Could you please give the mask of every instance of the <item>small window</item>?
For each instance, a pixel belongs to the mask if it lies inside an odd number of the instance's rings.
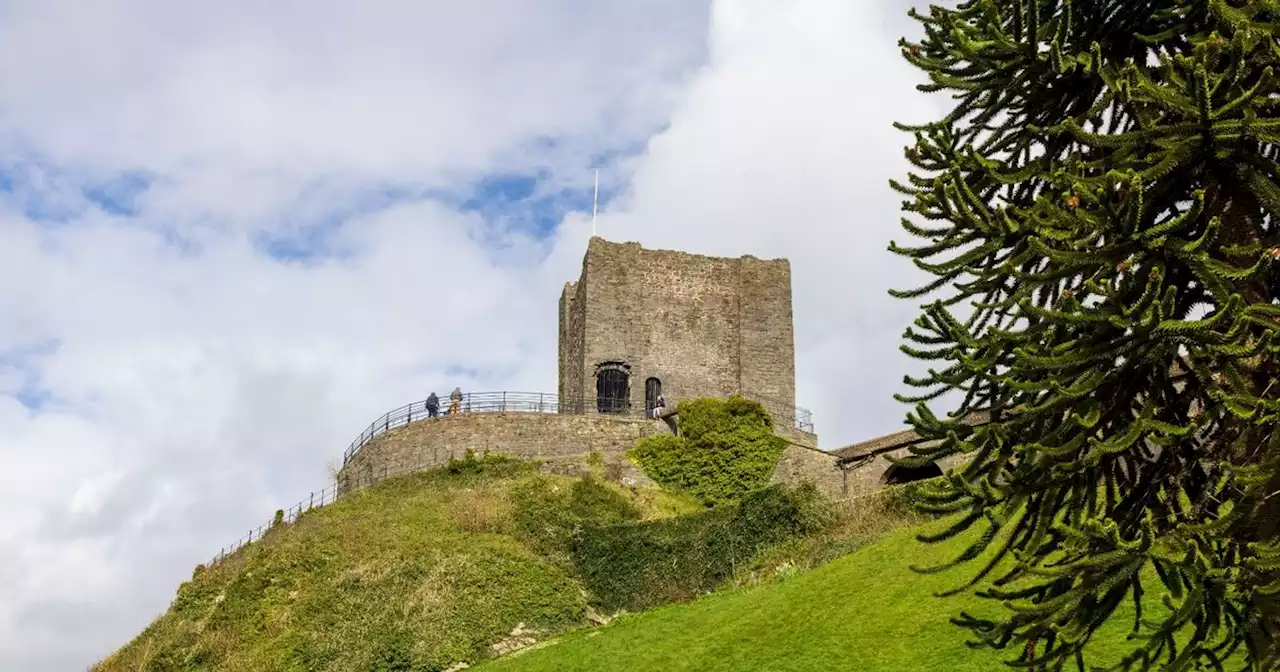
[[[605,363],[598,366],[596,374],[597,400],[597,410],[601,413],[619,414],[626,412],[629,407],[629,375],[626,365],[619,363]]]
[[[662,385],[660,380],[655,377],[650,377],[645,382],[645,408],[647,415],[651,415],[651,413],[656,406],[657,399],[662,393]]]

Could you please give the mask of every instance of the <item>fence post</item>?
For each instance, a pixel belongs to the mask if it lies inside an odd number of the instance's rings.
[[[501,409],[504,413],[506,410],[506,395],[507,395],[506,391],[502,391],[502,396]]]
[[[408,412],[406,424],[408,424],[412,422],[412,411],[413,403],[410,403],[408,408]]]

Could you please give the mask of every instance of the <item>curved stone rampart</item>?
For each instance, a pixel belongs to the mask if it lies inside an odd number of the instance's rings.
[[[585,470],[589,453],[599,453],[603,459],[606,471],[626,484],[651,485],[651,481],[626,457],[626,453],[640,437],[668,432],[662,421],[587,415],[522,412],[493,412],[464,414],[417,421],[376,436],[355,453],[339,472],[338,479],[340,494],[374,481],[389,473],[402,473],[441,466],[453,458],[462,458],[467,450],[542,461],[549,472],[576,474]]]
[[[394,474],[405,473],[442,466],[451,459],[462,458],[469,449],[477,455],[488,453],[541,461],[547,471],[569,475],[583,474],[588,468],[590,453],[600,454],[608,478],[629,484],[653,487],[653,482],[625,455],[638,438],[671,432],[673,425],[663,421],[613,416],[522,412],[485,412],[418,420],[373,437],[344,465],[338,476],[339,495]],[[843,461],[838,454],[816,449],[813,435],[784,427],[777,433],[789,442],[771,480],[792,483],[813,482],[823,493],[837,500],[863,494],[881,488],[887,463],[881,455],[867,455],[865,460]],[[905,456],[908,449],[899,447],[890,454]]]

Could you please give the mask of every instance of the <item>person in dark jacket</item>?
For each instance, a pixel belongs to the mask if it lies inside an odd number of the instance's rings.
[[[438,416],[439,408],[439,400],[436,394],[433,391],[427,398],[425,403],[426,409],[430,418],[435,418]]]

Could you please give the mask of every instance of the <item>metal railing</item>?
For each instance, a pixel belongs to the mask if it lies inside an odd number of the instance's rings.
[[[229,556],[256,539],[260,539],[273,528],[280,524],[296,522],[304,512],[330,504],[338,498],[338,484],[335,483],[319,491],[310,493],[309,497],[302,500],[287,509],[282,510],[281,517],[273,519],[249,531],[247,535],[220,550],[209,565],[217,565]]]
[[[452,414],[509,412],[585,414],[618,417],[648,417],[653,408],[619,399],[597,398],[563,400],[557,394],[514,392],[463,393],[463,398],[455,404],[446,397],[440,399],[434,415],[424,401],[414,402],[384,414],[361,433],[344,452],[344,465],[366,444],[378,435],[413,422]],[[303,513],[333,503],[345,492],[369,485],[388,477],[418,471],[429,464],[420,460],[416,462],[395,461],[390,464],[383,464],[380,471],[355,475],[354,480],[332,485],[310,494],[291,507],[281,510],[281,515],[251,530],[243,537],[224,548],[212,559],[210,565],[216,565],[255,540],[260,540],[278,525],[296,522]],[[795,407],[792,414],[778,411],[779,405],[765,397],[743,393],[742,396],[757,400],[779,421],[789,421],[794,429],[812,432],[812,413],[806,409]]]
[[[411,460],[403,456],[382,462],[379,469],[371,469],[364,473],[351,474],[339,481],[319,491],[313,492],[293,506],[278,512],[279,516],[253,529],[235,542],[221,549],[209,564],[215,566],[256,540],[260,540],[274,529],[284,524],[295,523],[306,512],[331,504],[347,493],[372,485],[386,478],[422,471],[426,468],[441,465],[426,455],[415,455]]]
[[[411,403],[388,412],[373,422],[348,446],[343,455],[344,466],[366,444],[378,435],[417,421],[457,414],[503,412],[585,414],[624,417],[647,417],[652,411],[652,405],[636,404],[623,399],[597,398],[580,398],[562,399],[558,394],[502,391],[464,393],[459,401],[440,396],[434,413],[425,400]],[[744,393],[744,397],[757,400],[779,421],[788,421],[794,429],[813,432],[812,412],[807,409],[792,406],[789,413],[777,403],[765,397]]]

